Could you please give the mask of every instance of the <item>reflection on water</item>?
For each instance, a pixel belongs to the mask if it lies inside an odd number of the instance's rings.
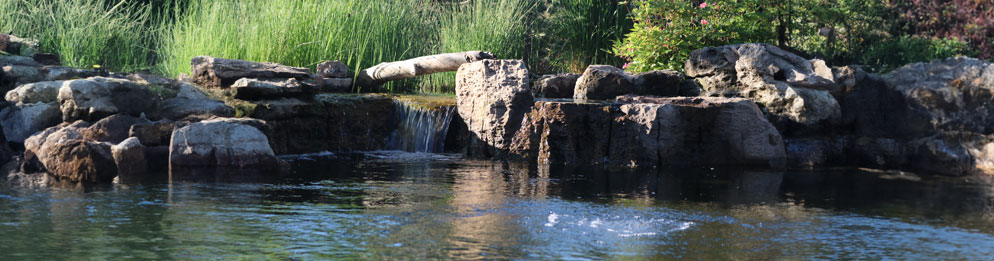
[[[717,259],[878,259],[883,257],[926,259],[984,259],[994,255],[994,191],[991,181],[917,177],[904,174],[854,170],[828,170],[808,172],[696,169],[652,169],[550,168],[498,162],[463,160],[450,155],[377,152],[346,155],[324,154],[293,158],[294,172],[288,176],[262,178],[255,176],[248,182],[230,183],[239,173],[225,173],[223,178],[177,176],[172,183],[156,180],[91,189],[37,189],[0,186],[0,259],[112,259],[269,258],[273,259],[376,258],[398,257],[475,259],[490,258],[554,259],[619,257]]]

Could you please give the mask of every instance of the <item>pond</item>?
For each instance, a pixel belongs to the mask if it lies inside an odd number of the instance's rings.
[[[163,177],[136,183],[81,189],[0,187],[0,259],[242,259],[379,259],[403,257],[414,259],[575,259],[636,258],[643,259],[881,259],[988,259],[994,255],[994,185],[986,178],[944,178],[920,177],[907,173],[852,169],[805,171],[779,171],[708,169],[610,169],[598,167],[539,167],[502,162],[469,160],[453,155],[381,151],[361,154],[321,154],[290,157],[293,173],[278,177]]]

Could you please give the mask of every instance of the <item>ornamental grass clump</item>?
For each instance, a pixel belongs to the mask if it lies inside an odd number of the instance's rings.
[[[138,71],[150,69],[154,61],[154,54],[150,48],[155,40],[157,32],[151,15],[149,6],[136,4],[125,1],[108,2],[103,0],[0,0],[0,32],[12,34],[21,37],[38,39],[41,51],[59,54],[63,65],[87,68],[97,65],[116,71]]]

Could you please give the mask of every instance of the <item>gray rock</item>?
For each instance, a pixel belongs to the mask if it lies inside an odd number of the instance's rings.
[[[162,119],[177,120],[194,115],[208,115],[220,117],[231,117],[235,116],[235,109],[227,105],[223,102],[209,99],[193,99],[178,97],[166,100],[160,104],[156,111],[148,115],[155,119]]]
[[[525,114],[529,112],[534,101],[529,86],[528,71],[523,61],[519,60],[484,60],[477,62],[464,64],[459,68],[456,78],[456,90],[458,112],[470,130],[485,144],[493,148],[492,152],[507,151],[516,132],[520,127]]]
[[[316,91],[314,87],[292,78],[284,79],[259,79],[241,78],[229,87],[234,90],[234,96],[236,99],[249,100],[259,100],[285,98],[305,98],[313,95]]]
[[[122,79],[98,77],[85,79],[66,81],[58,94],[58,98],[64,121],[82,120],[95,121],[111,115],[120,113],[138,117],[142,113],[152,111],[158,104],[158,95],[154,93],[145,85]]]
[[[19,104],[14,106],[10,106],[0,110],[0,125],[2,125],[7,141],[22,143],[30,136],[49,127],[55,126],[61,122],[62,116],[57,103],[40,103]]]
[[[562,74],[557,74],[545,75],[535,81],[532,87],[532,92],[535,97],[548,98],[573,98],[577,80],[580,78],[581,74],[576,74],[564,73]]]
[[[590,65],[583,74],[577,81],[574,91],[573,98],[577,100],[606,100],[613,99],[618,96],[622,95],[635,93],[635,77],[616,67],[607,65]]]
[[[343,62],[337,61],[327,61],[320,63],[316,66],[318,76],[328,78],[351,78],[352,76],[349,72],[348,68]]]
[[[820,60],[810,61],[771,45],[763,44],[743,44],[700,49],[692,52],[684,68],[687,75],[696,79],[701,84],[704,96],[744,97],[756,101],[775,124],[792,123],[810,127],[819,124],[830,124],[841,118],[841,110],[838,103],[830,93],[839,89],[841,85],[835,82],[834,73]]]
[[[353,84],[353,78],[326,78],[324,79],[320,79],[320,90],[323,92],[327,92],[346,93],[351,92]]]
[[[170,169],[195,168],[214,168],[260,170],[274,171],[279,169],[279,162],[274,153],[265,134],[256,127],[248,124],[245,120],[231,119],[217,119],[193,123],[175,130],[172,135],[170,150]]]
[[[5,99],[9,102],[16,104],[26,104],[42,102],[43,103],[56,102],[57,100],[58,91],[62,86],[64,82],[62,81],[47,81],[43,82],[39,82],[22,85],[6,93]]]
[[[90,69],[83,69],[70,67],[56,66],[46,66],[42,68],[44,72],[44,80],[49,81],[71,80],[76,79],[80,79],[99,76],[109,76],[106,71]]]
[[[236,81],[243,78],[295,78],[299,80],[308,79],[312,78],[310,72],[307,68],[293,67],[272,63],[261,63],[238,60],[225,59],[206,56],[198,56],[191,59],[191,65],[192,75],[194,82],[209,88],[227,88]]]

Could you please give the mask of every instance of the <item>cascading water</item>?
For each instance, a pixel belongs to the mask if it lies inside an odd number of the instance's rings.
[[[444,148],[445,139],[448,132],[449,126],[456,113],[456,107],[451,105],[430,106],[401,101],[395,101],[396,111],[396,118],[397,128],[391,138],[390,145],[392,149],[413,152],[438,153],[442,152]]]

